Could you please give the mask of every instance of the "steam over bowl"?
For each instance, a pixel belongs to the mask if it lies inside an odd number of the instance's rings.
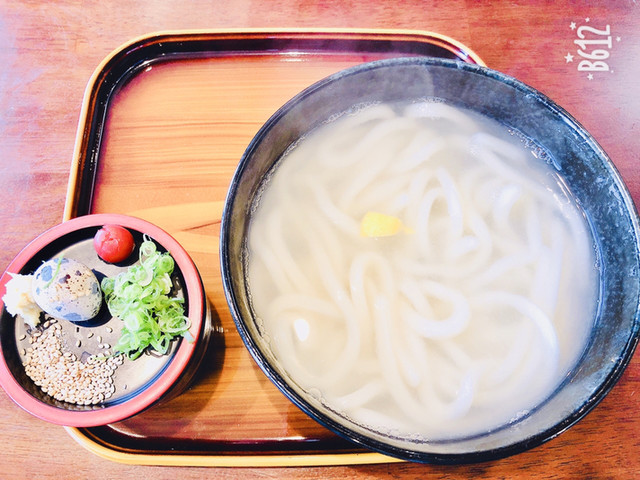
[[[266,122],[246,149],[230,186],[222,221],[220,248],[222,277],[228,303],[239,333],[252,356],[268,378],[296,405],[318,422],[358,445],[406,460],[430,463],[468,463],[505,457],[537,446],[555,437],[580,420],[602,400],[618,379],[631,358],[638,339],[638,301],[640,290],[639,224],[633,201],[611,161],[589,133],[563,109],[539,92],[508,76],[484,67],[445,60],[412,58],[385,60],[361,65],[342,71],[311,86],[289,101]],[[585,214],[592,232],[599,278],[599,291],[593,295],[595,318],[583,320],[593,323],[585,349],[554,391],[542,402],[503,425],[468,435],[454,435],[449,438],[427,438],[399,433],[391,427],[384,431],[353,420],[285,368],[272,348],[274,334],[265,330],[262,319],[256,314],[248,271],[248,237],[258,198],[262,196],[279,159],[301,139],[319,126],[351,109],[383,102],[411,102],[417,99],[433,99],[489,117],[532,142],[541,154],[539,161],[547,163],[558,174]],[[312,227],[314,218],[306,218],[301,221]]]

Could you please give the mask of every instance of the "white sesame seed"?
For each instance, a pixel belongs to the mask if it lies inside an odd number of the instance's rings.
[[[34,336],[32,347],[24,351],[25,358],[23,362],[25,372],[43,391],[57,400],[82,405],[89,405],[99,403],[110,397],[115,390],[112,376],[116,368],[117,360],[109,363],[98,359],[96,355],[91,355],[85,363],[79,361],[75,355],[63,349],[60,329],[44,329],[41,335]]]

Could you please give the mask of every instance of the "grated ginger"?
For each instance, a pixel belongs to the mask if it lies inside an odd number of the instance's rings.
[[[6,284],[6,292],[2,300],[8,312],[12,315],[18,316],[33,329],[40,321],[40,314],[42,311],[35,302],[32,295],[32,276],[9,273],[12,278]]]

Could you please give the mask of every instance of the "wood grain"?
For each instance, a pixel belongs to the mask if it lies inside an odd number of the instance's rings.
[[[194,1],[186,5],[152,1],[136,2],[124,8],[115,2],[27,2],[0,0],[0,269],[4,269],[23,246],[44,229],[61,222],[82,95],[92,71],[108,53],[126,41],[152,31],[173,29],[275,27],[356,27],[430,30],[448,35],[472,48],[489,66],[515,76],[550,96],[579,120],[610,155],[627,184],[637,205],[640,200],[640,98],[637,94],[640,46],[640,12],[633,2],[603,2],[596,6],[580,2],[502,2],[364,1],[231,0],[227,2]],[[228,66],[211,73],[206,83],[192,87],[210,93],[202,98],[151,97],[153,109],[143,108],[150,100],[133,94],[122,106],[122,116],[111,136],[113,149],[106,152],[93,210],[132,213],[147,218],[177,235],[204,274],[205,287],[212,304],[223,305],[216,266],[220,207],[233,167],[252,135],[272,112],[272,102],[283,102],[291,96],[293,85],[282,78],[277,89],[243,99],[251,110],[251,116],[238,116],[237,101],[257,77],[275,71],[271,68],[239,70],[231,61]],[[640,478],[640,362],[637,353],[618,384],[599,406],[578,424],[545,445],[508,459],[477,465],[454,467],[402,464],[310,468],[218,469],[149,467],[111,463],[81,448],[60,428],[37,420],[14,405],[4,392],[0,392],[0,423],[4,447],[0,452],[0,478],[75,478],[147,476],[158,478],[408,478]],[[225,418],[224,404],[248,393],[213,368],[209,376],[195,385],[189,393],[147,413],[158,422],[176,410],[190,413],[174,425],[185,436],[203,436],[209,428],[218,427],[230,439],[252,429],[237,418]],[[614,37],[608,64],[613,72],[590,79],[564,58],[569,51],[577,56],[571,22],[600,28],[608,24]],[[251,371],[262,388],[245,414],[256,421],[262,414],[281,415],[282,398],[249,362],[236,336],[225,336],[225,364],[235,371]],[[283,411],[295,420],[280,423],[278,435],[295,435],[286,425],[315,430],[293,406]],[[191,105],[188,114],[170,118],[161,114],[185,102]],[[326,67],[304,70],[309,83],[329,72]],[[174,84],[195,78],[183,70],[175,69]],[[215,85],[233,79],[234,90],[215,90]],[[219,310],[224,329],[234,328],[227,313]],[[180,175],[167,175],[159,165],[174,165]],[[161,153],[150,159],[144,152],[151,146]],[[215,404],[221,410],[212,417],[204,414]],[[220,136],[225,138],[223,151],[215,149]],[[209,184],[212,174],[221,174],[219,183]],[[180,136],[163,135],[167,126]],[[223,119],[211,125],[211,115]]]

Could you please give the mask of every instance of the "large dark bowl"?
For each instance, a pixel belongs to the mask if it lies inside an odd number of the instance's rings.
[[[394,59],[365,64],[340,72],[313,85],[288,102],[269,119],[248,146],[231,184],[223,217],[220,248],[222,275],[228,302],[239,332],[254,359],[269,378],[290,400],[318,422],[358,444],[386,454],[414,461],[433,463],[465,463],[495,459],[527,450],[553,438],[581,419],[601,401],[617,381],[633,354],[639,333],[638,304],[640,289],[639,223],[633,201],[610,159],[587,131],[563,109],[539,92],[508,76],[484,67],[437,59]],[[246,256],[246,235],[255,194],[266,174],[287,148],[304,134],[336,114],[362,103],[386,101],[404,101],[422,97],[436,97],[491,117],[531,139],[550,154],[556,167],[590,219],[599,256],[601,276],[599,307],[588,345],[578,364],[561,385],[544,403],[520,420],[491,432],[457,440],[433,441],[398,440],[360,427],[332,412],[290,381],[270,352],[258,329],[250,301],[243,260]]]

